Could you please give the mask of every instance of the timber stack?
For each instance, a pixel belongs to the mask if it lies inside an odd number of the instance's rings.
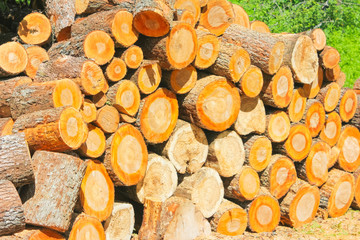
[[[345,76],[339,65],[340,55],[336,49],[326,45],[326,37],[321,28],[295,34],[272,34],[267,25],[259,21],[250,22],[247,14],[241,7],[224,0],[125,0],[57,1],[45,0],[45,13],[30,13],[20,23],[16,40],[0,44],[0,239],[34,240],[39,239],[181,239],[211,239],[214,234],[220,238],[242,235],[245,230],[256,232],[273,231],[280,223],[296,228],[312,221],[319,212],[324,217],[339,217],[351,207],[360,209],[360,79],[353,88],[344,88]]]

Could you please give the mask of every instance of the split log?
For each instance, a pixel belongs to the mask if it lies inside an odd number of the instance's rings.
[[[318,101],[313,99],[309,99],[306,103],[305,114],[303,117],[302,121],[310,131],[311,137],[315,137],[319,135],[320,131],[324,128],[326,115],[325,112],[324,106]]]
[[[14,233],[25,229],[25,221],[24,212],[21,200],[15,187],[10,181],[3,179],[0,182],[0,197],[1,201],[0,210],[0,236]]]
[[[14,122],[12,118],[0,118],[0,136],[3,136],[10,135],[12,132]]]
[[[134,210],[132,205],[127,203],[115,202],[111,215],[105,222],[104,226],[106,238],[107,240],[130,239],[133,232],[135,221],[135,215]]]
[[[183,197],[191,200],[200,211],[205,218],[209,218],[216,212],[222,201],[224,196],[224,187],[220,177],[218,173],[213,169],[204,167],[199,170],[193,174],[184,178],[183,180],[178,186],[173,196]]]
[[[172,132],[175,127],[179,112],[178,107],[178,102],[175,94],[168,90],[164,88],[159,88],[159,89],[145,98],[141,100],[140,105],[139,111],[137,117],[136,123],[147,142],[153,144],[161,143],[167,140],[170,136]]]
[[[306,182],[299,179],[292,185],[288,193],[285,197],[281,202],[280,206],[281,212],[281,222],[289,226],[296,228],[300,227],[314,220],[317,211],[319,207],[320,199],[320,195],[319,190],[316,186],[312,186]]]
[[[244,201],[252,200],[258,195],[260,188],[260,181],[258,173],[252,168],[248,166],[243,166],[239,172],[233,177],[229,178],[223,178],[224,191],[224,195],[228,198],[237,199],[235,200]]]
[[[303,89],[301,88],[299,88],[294,90],[292,98],[288,107],[287,112],[289,116],[290,121],[294,123],[298,122],[302,119],[305,112],[307,98]]]
[[[354,178],[351,174],[337,169],[334,169],[329,172],[329,176],[328,180],[320,189],[320,207],[325,209],[328,212],[329,216],[334,218],[341,216],[346,213],[352,202],[354,197]]]
[[[263,22],[258,20],[254,20],[256,21],[251,21],[250,24],[250,29],[257,32],[264,33],[271,33],[270,29],[269,28],[266,23]]]
[[[106,149],[103,161],[105,167],[115,186],[127,186],[136,185],[144,177],[147,165],[148,157],[147,148],[143,137],[139,131],[136,128],[129,124],[121,124],[117,131],[106,140]]]
[[[334,110],[338,104],[339,100],[340,100],[341,88],[336,82],[332,82],[334,83],[327,83],[322,86],[318,94],[315,99],[319,101],[323,105],[326,112],[330,112]]]
[[[88,130],[86,124],[83,120],[81,114],[75,109],[71,107],[63,107],[59,108],[49,109],[35,112],[29,114],[21,115],[15,122],[13,128],[13,133],[24,132],[25,134],[25,138],[31,150],[47,150],[63,152],[67,150],[78,149],[85,140],[88,134]]]
[[[267,126],[265,134],[272,142],[277,143],[283,142],[288,138],[290,131],[291,126],[290,121],[288,116],[285,112],[281,111],[277,111],[273,112],[271,111],[266,117]]]
[[[117,129],[120,121],[120,117],[119,113],[116,108],[111,106],[106,105],[97,110],[97,117],[95,121],[94,120],[94,124],[98,126],[106,133],[114,133]]]
[[[324,49],[326,45],[326,36],[323,30],[319,28],[315,28],[317,29],[310,30],[302,33],[300,33],[308,36],[312,39],[313,43],[314,46],[317,51],[320,51]]]
[[[298,162],[302,161],[304,159],[308,156],[310,149],[311,149],[312,141],[311,135],[309,129],[303,124],[292,124],[288,138],[285,142],[286,143],[281,143],[273,145],[273,152],[278,153],[284,154],[290,157],[293,161]]]
[[[106,95],[108,100],[120,113],[124,113],[128,115],[133,116],[137,114],[140,104],[140,98],[141,98],[140,94],[139,89],[136,85],[136,84],[128,80],[121,80],[121,81],[117,83],[110,87]]]
[[[341,119],[338,113],[334,112],[330,112],[326,117],[326,122],[322,130],[321,131],[319,136],[321,140],[322,140],[328,144],[332,147],[333,146],[337,143],[341,133],[342,124]]]
[[[196,56],[194,62],[194,66],[199,69],[205,69],[209,67],[213,64],[214,64],[219,54],[220,46],[220,42],[218,38],[213,34],[207,31],[206,31],[198,29],[196,30],[197,40],[197,49]]]
[[[141,64],[143,60],[143,50],[139,47],[135,45],[132,45],[121,53],[120,57],[125,63],[127,67],[133,69],[137,69]]]
[[[36,74],[37,71],[40,65],[43,61],[49,60],[49,57],[45,49],[38,46],[31,46],[27,48],[26,47],[26,51],[28,56],[28,62],[26,67],[25,70],[26,75],[33,79],[35,78]]]
[[[225,77],[229,80],[233,82],[238,82],[243,75],[249,68],[251,63],[250,61],[250,57],[247,51],[239,45],[227,42],[226,39],[220,39],[220,46],[218,56],[215,61],[213,65],[212,65],[207,69],[213,74]],[[257,79],[252,79],[252,81],[255,81],[254,86]],[[261,69],[260,72],[261,74]]]
[[[294,85],[291,69],[287,66],[282,66],[277,72],[274,76],[264,74],[263,77],[263,86],[262,90],[261,97],[265,105],[277,108],[285,108],[289,105],[293,95]]]
[[[247,225],[248,219],[246,211],[238,205],[228,200],[224,199],[220,205],[218,209],[210,221],[211,226],[213,231],[228,236],[236,236],[241,235],[245,232]]]
[[[122,59],[118,58],[113,58],[106,68],[105,75],[107,79],[113,82],[116,82],[124,78],[127,72],[126,64],[125,63]]]
[[[209,138],[211,143],[209,145],[209,151],[205,165],[206,166],[214,169],[218,172],[220,176],[225,177],[231,177],[238,173],[242,167],[244,163],[245,159],[245,153],[244,146],[242,140],[238,134],[234,131],[229,130],[218,134],[210,135]]]
[[[25,71],[26,67],[28,63],[28,57],[25,49],[20,43],[16,42],[8,42],[1,45],[0,46],[0,54],[2,57],[0,61],[0,77],[4,77],[16,75],[24,71]]]
[[[25,137],[23,133],[16,134],[0,137],[0,146],[1,144],[0,153],[0,179],[5,179],[10,181],[17,187],[18,187],[34,182],[34,173],[33,173],[31,157]]]
[[[341,131],[341,133],[339,139],[337,143],[337,146],[340,150],[339,158],[338,159],[337,166],[342,169],[349,172],[354,172],[360,165],[360,133],[357,127],[349,125],[344,125]]]
[[[88,134],[86,140],[80,147],[77,152],[82,156],[83,156],[91,158],[97,158],[101,156],[104,152],[106,147],[106,140],[104,132],[99,128],[91,124],[88,124]]]
[[[178,119],[175,127],[171,135],[167,141],[163,143],[158,145],[154,145],[153,150],[169,159],[179,173],[183,174],[188,173],[192,174],[201,168],[205,162],[207,158],[208,152],[208,141],[205,134],[202,129],[193,124],[187,122],[182,120]]]
[[[197,81],[194,88],[185,96],[180,101],[180,117],[185,120],[189,120],[196,125],[203,128],[213,131],[223,131],[230,127],[235,121],[239,113],[240,105],[240,98],[239,93],[235,86],[224,78],[213,75],[204,77]]]
[[[104,166],[100,161],[94,160],[87,160],[86,163],[86,171],[81,183],[80,194],[80,203],[84,213],[90,216],[96,217],[99,221],[103,221],[109,218],[112,212],[114,203],[114,186]]]
[[[84,239],[91,237],[89,238],[94,238],[100,240],[105,240],[106,238],[105,232],[103,227],[101,223],[97,218],[89,216],[85,214],[79,214],[81,215],[77,216],[70,233],[69,240]]]
[[[155,60],[144,60],[136,71],[128,74],[128,78],[133,82],[134,82],[139,89],[141,93],[146,94],[150,94],[154,92],[158,87],[161,81],[162,75],[162,71],[159,64],[159,61]]]
[[[234,15],[233,23],[236,24],[243,26],[247,28],[250,28],[250,24],[249,17],[245,10],[240,6],[236,4],[233,3],[232,5],[234,13],[235,17]]]
[[[318,78],[314,80],[311,84],[304,84],[302,88],[303,88],[304,92],[306,97],[311,99],[317,97],[317,96],[319,92],[322,87],[324,78],[324,72],[323,68],[319,65],[318,70]]]
[[[356,209],[360,209],[360,176],[360,168],[358,168],[353,174],[355,182],[354,191],[354,199],[351,205],[352,208]]]
[[[96,114],[97,110],[95,105],[92,101],[88,99],[84,99],[83,105],[82,106],[80,110],[80,114],[81,113],[85,123],[90,123],[96,120]]]
[[[278,199],[279,199],[286,195],[290,188],[296,181],[297,177],[296,176],[296,171],[295,166],[292,160],[285,156],[277,154],[272,156],[269,164],[264,171],[260,174],[260,180],[261,186],[267,188],[271,195]]]
[[[40,83],[34,83],[24,84],[19,86],[14,89],[12,96],[10,100],[10,107],[12,118],[15,119],[19,118],[22,115],[42,110],[50,109],[65,106],[70,106],[78,110],[79,110],[83,102],[83,98],[80,90],[77,84],[67,78],[62,80]]]
[[[338,51],[334,48],[329,46],[325,46],[325,47],[319,55],[320,64],[326,69],[327,68],[331,69],[337,66],[340,61],[340,55]]]
[[[341,71],[340,65],[339,64],[334,67],[335,68],[329,69],[325,69],[325,76],[327,81],[331,81],[331,82],[335,81],[339,78]]]
[[[25,16],[19,24],[18,30],[17,32],[20,38],[24,43],[34,45],[43,45],[47,43],[50,39],[52,33],[52,29],[51,24],[49,20],[46,16],[42,14],[37,12],[33,12]]]
[[[26,223],[28,224],[46,227],[58,231],[63,232],[67,231],[70,226],[71,215],[73,212],[79,194],[81,182],[85,173],[86,165],[81,159],[66,154],[43,151],[36,151],[32,158],[36,184],[35,189],[35,195],[24,203],[24,210]]]
[[[165,72],[163,76],[162,80],[167,86],[170,89],[175,93],[178,94],[185,94],[189,92],[195,85],[198,77],[197,76],[197,72],[195,68],[191,65],[179,70],[177,69],[170,72]]]
[[[115,51],[115,46],[113,41],[110,36],[106,32],[99,30],[95,30],[86,35],[86,36],[83,43],[84,53],[87,58],[92,59],[94,60],[96,64],[101,65],[103,65],[109,62],[113,58]]]
[[[272,153],[272,145],[270,139],[264,136],[258,135],[253,135],[248,139],[244,141],[245,157],[245,163],[249,165],[255,170],[259,172],[263,171],[268,165],[270,161]]]
[[[197,23],[200,17],[201,10],[200,1],[198,0],[171,0],[170,2],[170,6],[175,10],[183,10],[191,12],[194,16],[195,23],[196,21]]]
[[[201,14],[199,24],[208,29],[212,33],[218,36],[222,35],[229,26],[235,16],[232,5],[232,3],[226,0],[208,0],[205,10]]]
[[[263,85],[263,75],[260,68],[259,68],[255,66],[251,65],[248,70],[244,73],[240,80],[237,84],[241,91],[243,93],[247,96],[252,98],[257,97],[260,93],[262,89]]]
[[[239,25],[235,24],[231,24],[226,30],[223,35],[223,39],[228,39],[229,42],[240,43],[243,48],[249,53],[251,59],[251,63],[259,68],[266,73],[272,75],[276,73],[282,64],[283,62],[284,47],[285,47],[284,43],[268,34],[256,32]],[[290,66],[289,64],[286,65]]]
[[[343,122],[347,123],[354,117],[358,107],[358,100],[356,92],[354,90],[346,88],[342,88],[344,89],[341,89],[340,100],[335,110],[338,112]]]
[[[261,134],[265,132],[266,128],[266,114],[264,105],[262,101],[259,97],[252,98],[242,95],[241,98],[241,103],[239,112],[237,118],[233,127],[236,132],[241,136],[246,135],[253,133]]]

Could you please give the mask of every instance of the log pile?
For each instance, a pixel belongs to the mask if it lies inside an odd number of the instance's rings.
[[[27,15],[19,25],[18,40],[0,44],[0,235],[0,239],[196,239],[206,239],[215,231],[223,237],[242,235],[246,229],[255,232],[273,231],[279,224],[298,227],[312,221],[318,211],[330,217],[342,216],[350,206],[360,209],[360,80],[355,84],[354,89],[342,88],[346,77],[339,67],[340,55],[336,49],[326,45],[326,37],[321,29],[295,34],[272,34],[264,22],[251,21],[242,8],[225,0],[95,0],[57,1],[45,0],[45,14],[33,13]]]

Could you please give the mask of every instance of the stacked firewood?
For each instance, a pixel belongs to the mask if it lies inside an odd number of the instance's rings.
[[[265,23],[258,21],[250,22],[247,14],[241,7],[224,0],[95,0],[58,1],[45,0],[45,13],[30,13],[19,23],[17,40],[0,44],[0,235],[6,235],[0,239],[109,239],[206,239],[216,232],[216,238],[241,235],[247,229],[254,232],[272,231],[281,223],[295,228],[310,222],[318,215],[324,218],[342,216],[351,207],[360,208],[360,80],[353,89],[343,88],[345,77],[339,66],[340,56],[337,50],[326,45],[326,36],[321,29],[295,34],[271,34]]]

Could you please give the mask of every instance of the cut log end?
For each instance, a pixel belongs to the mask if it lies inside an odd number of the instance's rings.
[[[125,63],[122,59],[118,58],[113,58],[109,65],[106,68],[105,74],[108,80],[113,81],[111,82],[116,82],[124,78],[127,72],[126,64]]]
[[[141,64],[143,60],[143,50],[139,47],[134,45],[125,50],[121,56],[121,60],[122,58],[126,64],[127,67],[133,69],[134,69],[138,68]]]
[[[293,96],[289,106],[288,109],[289,119],[290,117],[291,122],[299,122],[303,117],[305,111],[306,105],[306,101],[307,99],[303,90],[304,89],[299,88],[299,89],[294,90]]]
[[[198,44],[195,61],[194,62],[194,66],[199,69],[205,69],[211,66],[216,60],[218,56],[220,47],[219,40],[216,36],[210,33],[206,33],[205,31],[197,30]]]
[[[309,130],[305,125],[301,124],[297,124],[291,127],[289,136],[284,145],[287,153],[294,161],[302,161],[308,154],[310,150],[312,142],[311,134]]]
[[[259,68],[255,66],[250,66],[248,70],[244,73],[240,80],[239,84],[242,91],[246,96],[254,98],[255,97],[259,95],[262,89],[263,85],[263,76],[260,68]]]
[[[341,133],[342,122],[339,114],[335,112],[332,112],[327,115],[327,119],[325,124],[323,128],[320,133],[320,139],[327,143],[331,146],[333,146],[337,143]]]
[[[103,65],[109,62],[113,58],[115,51],[115,47],[114,42],[111,38],[106,32],[98,30],[97,30],[90,32],[86,37],[84,41],[84,52],[86,57],[92,59],[99,65]]]
[[[183,94],[187,93],[195,86],[197,79],[197,72],[195,68],[193,66],[189,65],[189,66],[180,70],[173,70],[170,76],[170,88],[177,94]]]
[[[271,33],[270,29],[269,28],[266,23],[263,22],[258,20],[257,20],[250,22],[250,29],[258,32],[265,33]]]
[[[35,78],[36,74],[37,71],[40,65],[43,61],[49,60],[49,57],[45,49],[38,46],[31,46],[26,49],[26,51],[28,55],[28,63],[25,70],[26,75],[33,79]]]
[[[341,91],[346,92],[341,94],[341,99],[339,104],[338,105],[337,109],[340,116],[343,122],[349,122],[354,116],[358,107],[358,100],[356,92],[354,90],[350,89],[346,90],[344,89]]]
[[[104,88],[106,80],[103,73],[102,69],[94,62],[89,60],[89,61],[84,62],[83,66],[82,64],[81,72],[80,76],[81,76],[80,84],[79,84],[86,95],[94,95],[99,93]]]
[[[235,16],[233,20],[233,23],[238,24],[247,28],[250,28],[250,24],[249,17],[245,10],[240,6],[236,4],[233,4],[233,9]]]
[[[135,43],[138,40],[139,34],[135,27],[133,25],[133,14],[125,10],[119,10],[115,15],[112,23],[111,30],[112,33],[114,37],[119,44],[124,47],[129,47]]]
[[[27,53],[25,49],[20,43],[14,42],[8,42],[1,45],[0,46],[0,77],[11,76],[16,75],[24,71],[25,70],[28,63],[28,57]]]
[[[20,23],[18,29],[18,34],[20,38],[24,43],[36,45],[42,45],[46,43],[47,43],[50,38],[52,31],[51,25],[49,19],[44,15],[43,14],[34,12],[35,13],[31,13],[24,17],[24,18]]]
[[[116,108],[111,106],[105,105],[104,107],[100,108],[97,112],[97,117],[95,122],[94,123],[98,126],[106,133],[114,133],[117,129],[120,121],[120,117],[119,113]]]
[[[104,226],[106,237],[107,240],[128,239],[130,239],[134,228],[135,220],[135,215],[134,210],[132,205],[127,203],[114,203],[114,205],[111,216],[106,220]]]
[[[260,172],[264,170],[268,165],[271,159],[272,151],[272,145],[270,139],[264,136],[254,136],[256,137],[252,143],[252,138],[249,139],[245,144],[245,148],[246,152],[248,152],[247,156],[247,160],[252,168],[258,172]]]
[[[320,60],[323,67],[331,69],[337,66],[340,61],[340,55],[338,51],[334,48],[329,46],[326,46],[320,54]]]
[[[303,87],[304,92],[306,97],[310,99],[315,98],[318,94],[322,86],[324,78],[324,72],[323,68],[319,65],[318,70],[318,78],[314,80],[311,84],[304,84]]]
[[[310,32],[310,38],[312,39],[314,46],[318,52],[324,49],[326,45],[326,36],[323,30],[319,28],[315,29]]]
[[[267,130],[267,134],[272,141],[275,142],[281,142],[285,141],[288,137],[290,132],[291,124],[290,126],[290,121],[288,116],[285,112],[281,111],[278,111],[267,117],[269,118],[268,123]]]
[[[70,233],[69,240],[84,239],[85,239],[90,236],[95,239],[104,240],[106,239],[104,229],[100,221],[94,217],[89,216],[84,214],[82,214],[77,217]]]
[[[121,82],[112,86],[109,90],[107,94],[107,97],[115,108],[121,113],[127,114],[127,115],[131,116],[135,116],[139,109],[140,103],[140,94],[139,89],[136,85],[136,84],[131,81],[127,80],[122,80]]]
[[[96,120],[96,112],[97,110],[95,105],[91,100],[85,99],[80,111],[82,115],[85,122],[88,123],[92,122]]]
[[[57,80],[56,82],[56,86],[54,89],[53,93],[53,97],[54,107],[71,106],[78,110],[79,110],[83,102],[83,97],[79,88],[77,84],[73,81],[69,79],[63,79],[61,80]],[[46,84],[45,82],[44,85]]]
[[[353,172],[360,166],[360,133],[357,127],[353,126],[349,125],[351,126],[345,126],[342,131],[340,135],[339,139],[337,143],[337,146],[340,150],[340,154],[338,160],[338,164],[340,168],[346,171]]]
[[[323,102],[324,106],[326,112],[330,112],[334,110],[338,104],[341,96],[341,87],[336,83],[330,83],[328,86],[327,85],[323,91],[321,88],[320,93],[317,98],[318,99]],[[324,90],[325,92],[325,96],[323,99],[322,93]]]
[[[135,81],[141,93],[146,94],[150,94],[154,92],[158,87],[161,81],[162,75],[161,67],[160,66],[157,61],[144,61],[142,65],[139,68],[132,77],[131,79]]]
[[[91,158],[97,158],[101,156],[104,153],[106,145],[106,139],[103,131],[99,128],[98,128],[91,124],[89,124],[88,127],[89,130],[87,138],[85,142],[80,146],[79,151],[81,155]]]
[[[316,101],[311,101],[307,103],[307,111],[305,117],[305,124],[306,126],[309,130],[312,137],[316,137],[324,127],[326,115],[325,116],[325,111],[323,106],[320,102]]]

